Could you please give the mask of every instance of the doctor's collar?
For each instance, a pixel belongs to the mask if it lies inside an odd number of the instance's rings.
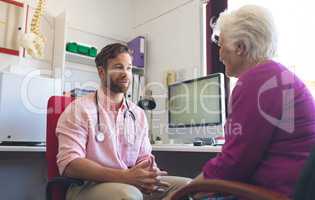
[[[99,100],[100,105],[106,109],[106,110],[113,111],[123,111],[128,108],[127,107],[125,97],[121,100],[123,101],[119,103],[112,103],[110,97],[105,94],[103,90],[103,88],[99,87],[97,90],[97,92]],[[130,103],[130,101],[127,102]]]

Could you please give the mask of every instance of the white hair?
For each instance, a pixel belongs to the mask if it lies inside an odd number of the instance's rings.
[[[254,5],[246,5],[234,11],[229,11],[227,10],[221,13],[217,21],[214,25],[214,34],[223,33],[226,44],[231,47],[234,48],[237,43],[241,42],[244,44],[247,54],[247,58],[253,61],[259,61],[264,59],[268,59],[274,57],[277,47],[277,35],[272,15],[268,10],[262,7]]]

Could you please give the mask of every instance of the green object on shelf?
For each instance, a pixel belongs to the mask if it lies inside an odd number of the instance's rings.
[[[96,57],[97,53],[97,49],[95,47],[91,47],[89,50],[89,56],[94,57]]]
[[[66,45],[66,51],[74,53],[76,53],[84,55],[91,57],[96,57],[97,53],[97,49],[94,47],[90,47],[79,44],[75,42],[68,42]]]
[[[89,47],[81,45],[78,45],[78,53],[85,55],[88,55],[89,51]]]
[[[66,51],[73,52],[74,53],[78,53],[78,47],[77,43],[73,42],[70,42],[66,44]]]

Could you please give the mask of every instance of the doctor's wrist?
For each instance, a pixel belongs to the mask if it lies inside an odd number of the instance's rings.
[[[105,170],[104,168],[102,175],[104,177],[100,178],[104,181],[102,182],[123,182],[124,178],[124,170],[122,169],[117,169],[109,168],[111,169],[106,168]]]
[[[120,181],[120,182],[128,184],[133,184],[132,181],[132,179],[130,175],[130,169],[121,169],[119,175],[118,174]]]

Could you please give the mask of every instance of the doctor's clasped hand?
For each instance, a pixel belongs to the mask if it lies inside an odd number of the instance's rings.
[[[160,180],[160,177],[163,176],[167,175],[167,171],[161,171],[156,167],[149,166],[151,165],[150,160],[146,160],[139,163],[133,167],[125,171],[124,178],[126,181],[126,183],[137,186],[142,192],[146,193],[150,193],[155,191],[160,187],[168,187],[169,185],[168,183]]]

